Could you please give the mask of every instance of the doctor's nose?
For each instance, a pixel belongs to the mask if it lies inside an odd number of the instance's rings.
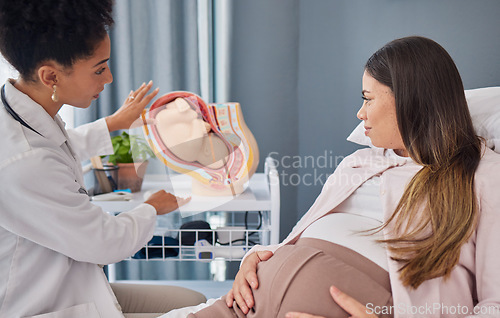
[[[113,82],[113,76],[110,70],[108,73],[107,71],[107,76],[105,80],[106,84],[109,84]]]

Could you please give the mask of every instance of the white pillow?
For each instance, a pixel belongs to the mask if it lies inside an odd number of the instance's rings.
[[[500,87],[489,87],[487,88],[482,88],[467,90],[465,92],[474,127],[478,135],[486,139],[486,145],[498,153],[500,153]],[[369,137],[365,136],[364,131],[364,125],[362,121],[351,133],[347,138],[347,140],[358,144],[373,147]]]

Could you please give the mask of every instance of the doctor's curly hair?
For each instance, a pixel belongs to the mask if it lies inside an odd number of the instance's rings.
[[[14,66],[25,80],[33,80],[35,70],[39,64],[45,61],[52,60],[66,67],[71,67],[77,60],[91,56],[99,42],[104,38],[109,27],[113,25],[112,10],[113,0],[0,0],[0,51],[7,61]]]

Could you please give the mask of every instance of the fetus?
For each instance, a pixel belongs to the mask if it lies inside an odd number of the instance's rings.
[[[180,97],[167,104],[163,110],[159,111],[155,118],[159,136],[167,148],[178,158],[187,162],[197,162],[204,166],[214,169],[218,169],[223,167],[229,153],[229,151],[223,141],[215,133],[211,132],[211,127],[189,104],[185,99]]]
[[[258,148],[254,137],[244,122],[239,103],[206,104],[197,95],[187,92],[174,92],[163,96],[155,102],[143,117],[154,120],[154,125],[150,124],[144,127],[145,135],[157,157],[165,164],[175,171],[188,174],[193,178],[192,189],[194,194],[217,196],[218,195],[235,195],[244,191],[250,178],[256,170],[258,163]]]

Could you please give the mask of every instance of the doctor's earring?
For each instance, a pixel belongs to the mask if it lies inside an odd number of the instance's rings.
[[[51,98],[54,102],[58,102],[59,99],[57,93],[57,88],[55,83],[53,86],[53,92],[51,96]]]

